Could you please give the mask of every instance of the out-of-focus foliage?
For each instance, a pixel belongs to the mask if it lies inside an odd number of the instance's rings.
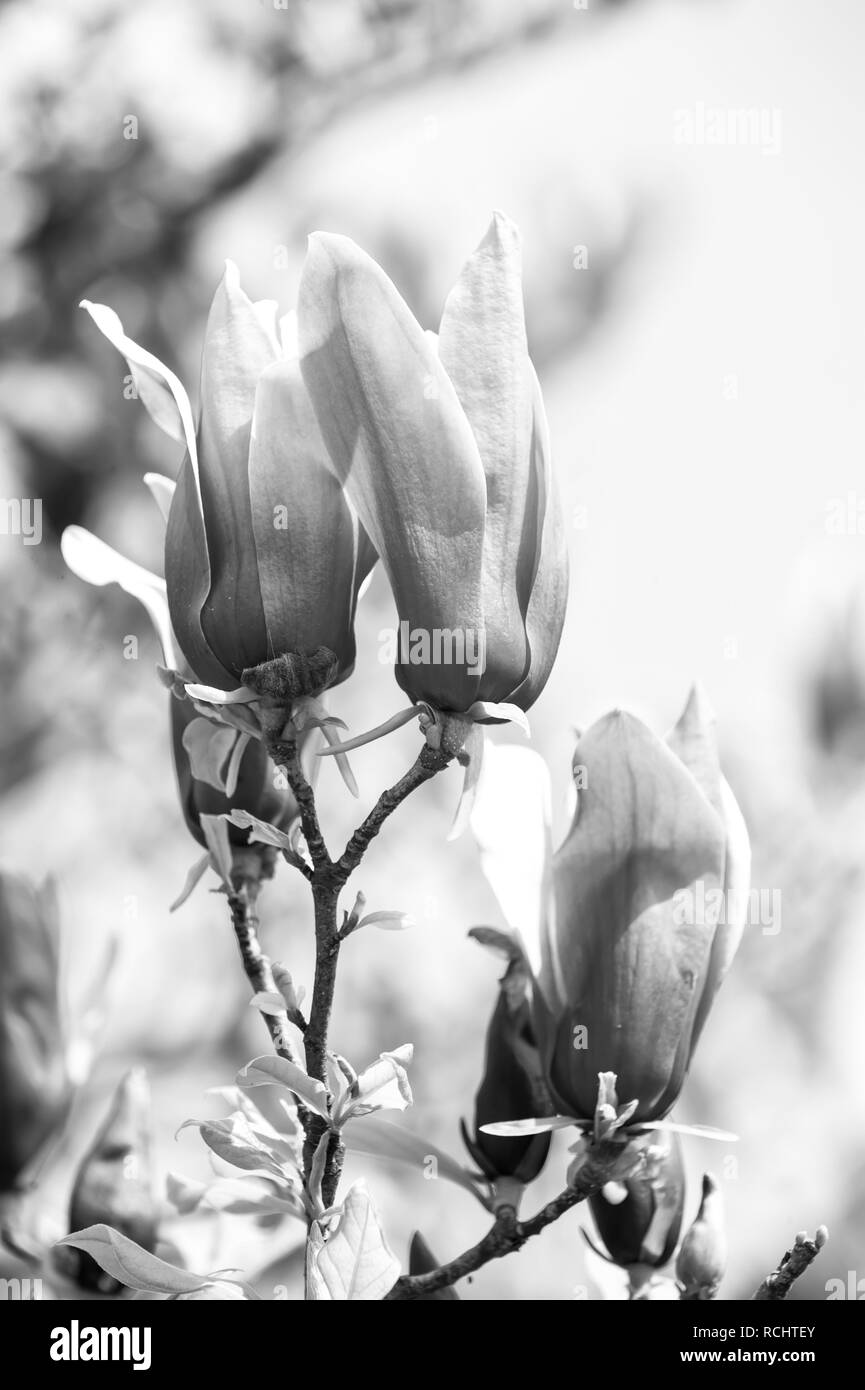
[[[827,494],[853,488],[849,443],[862,381],[860,314],[838,319],[838,302],[856,306],[862,230],[827,151],[852,168],[865,133],[853,118],[846,55],[862,18],[852,0],[815,25],[806,1],[573,7],[549,0],[514,7],[478,0],[293,4],[15,0],[0,8],[0,333],[0,496],[43,499],[43,544],[0,533],[0,808],[3,867],[58,878],[73,986],[117,929],[123,943],[101,1066],[40,1195],[40,1219],[56,1235],[66,1228],[70,1183],[124,1067],[146,1060],[153,1082],[158,1166],[208,1177],[195,1135],[176,1128],[265,1041],[239,969],[222,899],[201,890],[173,919],[167,913],[194,855],[175,800],[165,695],[151,669],[159,654],[134,604],[64,574],[53,537],[78,520],[152,569],[161,566],[160,522],[138,478],[149,467],[174,474],[181,460],[124,390],[123,367],[76,306],[82,296],[115,304],[128,331],[193,383],[204,315],[227,255],[237,260],[253,294],[292,303],[306,233],[321,226],[353,236],[386,265],[423,326],[431,326],[462,257],[499,205],[522,226],[529,342],[542,376],[559,474],[572,527],[572,606],[559,665],[531,723],[562,794],[578,727],[621,701],[657,727],[671,724],[692,676],[701,674],[718,709],[723,761],[749,824],[767,914],[751,924],[708,1026],[677,1117],[738,1131],[741,1142],[718,1153],[687,1140],[690,1214],[705,1166],[719,1174],[730,1229],[725,1297],[747,1295],[801,1228],[827,1221],[833,1241],[797,1292],[822,1298],[826,1279],[861,1264],[865,1117],[857,1031],[865,971],[861,761],[838,731],[861,723],[862,639],[854,622],[832,629],[807,603],[795,602],[797,670],[787,664],[781,611],[795,556],[822,526]],[[453,1151],[479,1082],[485,1027],[496,997],[495,965],[464,936],[470,925],[498,920],[468,839],[445,845],[459,780],[448,773],[422,792],[376,843],[358,879],[371,907],[401,907],[419,920],[411,932],[361,934],[345,948],[333,1044],[355,1062],[412,1039],[415,1109],[398,1118]],[[436,1256],[445,1261],[483,1233],[487,1216],[460,1190],[370,1161],[349,1159],[349,1179],[366,1174],[393,1248],[403,1256],[412,1230],[434,1231]],[[461,1297],[566,1297],[592,1286],[575,1214],[479,1276]],[[784,108],[785,154],[774,161],[758,149],[673,149],[672,109],[702,101]],[[379,576],[358,612],[358,669],[335,705],[354,731],[372,727],[396,706],[392,671],[376,658],[392,610]],[[286,868],[261,897],[265,945],[308,988],[312,963],[306,894]],[[261,1288],[299,1290],[300,1264],[279,1233],[230,1217],[224,1264],[266,1271]],[[417,748],[413,729],[355,756],[363,806],[406,769]],[[343,844],[359,814],[329,766],[319,778],[327,837]],[[209,1270],[211,1226],[185,1221],[189,1267]],[[559,1138],[529,1202],[554,1195],[568,1160]],[[850,534],[824,548],[827,584],[834,585]],[[778,53],[778,26],[803,38]],[[723,397],[726,374],[738,374],[739,398]],[[836,230],[831,258],[820,250],[827,225]],[[803,272],[802,243],[818,249]]]

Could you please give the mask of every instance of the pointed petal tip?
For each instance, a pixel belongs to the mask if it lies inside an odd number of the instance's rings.
[[[679,723],[692,721],[698,724],[710,724],[716,722],[716,712],[710,700],[705,686],[699,678],[695,678],[692,683],[680,718]]]

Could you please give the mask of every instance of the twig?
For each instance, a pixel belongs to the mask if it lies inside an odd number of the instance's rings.
[[[452,1261],[428,1273],[402,1276],[386,1296],[384,1301],[413,1300],[446,1288],[493,1260],[518,1250],[532,1237],[560,1218],[563,1214],[595,1193],[609,1180],[615,1163],[621,1156],[621,1145],[601,1142],[595,1145],[577,1175],[575,1183],[541,1209],[535,1216],[524,1222],[518,1220],[514,1207],[504,1206],[497,1211],[493,1226],[479,1242]]]
[[[420,786],[448,764],[449,757],[425,745],[412,768],[391,788],[385,791],[349,842],[339,861],[331,860],[318,818],[314,791],[304,772],[295,740],[273,735],[266,741],[270,757],[283,771],[296,800],[313,869],[308,876],[313,896],[316,946],[314,980],[307,1024],[304,1033],[305,1068],[310,1076],[327,1084],[328,1037],[333,1005],[340,945],[344,938],[337,923],[339,894],[352,872],[359,865],[365,851],[386,820],[416,787]],[[334,1202],[344,1156],[344,1147],[338,1135],[331,1136],[322,1182],[322,1197],[327,1207]],[[304,1168],[308,1178],[318,1145],[327,1127],[323,1118],[308,1113],[305,1119]],[[353,921],[350,913],[344,925]]]
[[[370,843],[378,834],[387,819],[412,792],[448,766],[450,759],[447,754],[424,745],[414,764],[394,786],[383,792],[373,808],[351,837],[335,866],[338,881],[343,885],[359,864]]]
[[[752,1297],[752,1301],[778,1301],[786,1299],[793,1284],[809,1267],[825,1244],[828,1238],[826,1226],[819,1226],[812,1241],[804,1232],[797,1233],[792,1250],[786,1251],[776,1270],[767,1275]]]
[[[275,991],[275,987],[268,958],[262,952],[257,933],[257,919],[254,909],[259,884],[245,880],[228,898],[235,933],[246,976],[255,994]],[[261,1013],[268,1029],[275,1051],[283,1058],[296,1064],[299,1062],[299,1055],[287,1031],[282,1016]]]

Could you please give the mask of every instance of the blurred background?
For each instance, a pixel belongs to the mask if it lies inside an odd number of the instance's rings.
[[[703,1167],[723,1177],[732,1252],[724,1296],[746,1297],[800,1229],[827,1222],[832,1242],[795,1294],[822,1299],[827,1279],[865,1271],[865,1106],[861,996],[865,980],[865,482],[860,481],[865,413],[865,215],[857,176],[865,132],[860,70],[865,14],[856,0],[817,9],[805,0],[531,0],[507,7],[488,0],[138,0],[29,0],[0,8],[0,498],[42,500],[41,544],[30,544],[7,523],[0,537],[0,799],[2,867],[58,881],[67,994],[73,1015],[113,934],[120,942],[98,1062],[39,1190],[36,1219],[48,1240],[63,1232],[69,1177],[122,1070],[144,1062],[153,1084],[160,1171],[206,1176],[204,1148],[182,1120],[219,1111],[205,1094],[267,1043],[238,964],[223,901],[201,888],[173,917],[167,911],[198,851],[181,821],[170,769],[166,696],[153,674],[157,651],[141,611],[117,589],[91,590],[64,570],[56,543],[63,526],[78,521],[149,568],[161,568],[159,519],[140,474],[176,471],[180,455],[124,390],[124,365],[77,306],[82,296],[113,305],[129,334],[174,367],[195,394],[203,321],[226,256],[237,262],[248,293],[292,305],[308,232],[318,227],[350,234],[380,261],[428,328],[495,207],[522,228],[529,341],[541,377],[572,538],[572,602],[559,664],[531,719],[536,745],[550,761],[562,834],[574,731],[621,703],[664,732],[700,676],[718,712],[725,768],[751,827],[755,887],[780,894],[780,922],[750,928],[706,1031],[677,1117],[737,1131],[736,1147],[688,1141],[692,1212]],[[473,923],[501,921],[469,839],[444,843],[459,789],[455,772],[424,789],[376,842],[357,879],[372,907],[402,908],[419,919],[407,934],[364,932],[344,950],[332,1043],[357,1064],[412,1040],[415,1107],[401,1121],[458,1154],[457,1119],[470,1113],[498,964],[465,937]],[[371,1159],[363,1165],[398,1256],[418,1225],[444,1260],[480,1236],[487,1218],[462,1191]],[[481,1271],[465,1298],[593,1297],[578,1209],[518,1254]],[[297,1227],[273,1232],[231,1216],[171,1227],[193,1267],[219,1248],[219,1263],[263,1269],[298,1294]],[[332,702],[354,731],[372,726],[402,705],[377,637],[394,616],[379,572],[360,612],[358,671]],[[304,885],[286,867],[262,899],[265,947],[309,986],[311,933]],[[364,808],[410,764],[418,737],[413,726],[353,757]],[[329,765],[319,780],[327,835],[339,845],[361,816]],[[529,1199],[540,1202],[563,1185],[563,1145]]]

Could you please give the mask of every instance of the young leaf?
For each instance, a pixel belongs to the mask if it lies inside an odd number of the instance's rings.
[[[396,910],[380,910],[365,915],[357,924],[356,930],[368,925],[377,925],[381,930],[400,931],[413,927],[416,923],[416,919],[409,914]]]
[[[364,1185],[359,1181],[352,1186],[341,1209],[337,1229],[325,1239],[319,1222],[313,1223],[308,1248],[308,1281],[309,1297],[314,1300],[347,1301],[380,1301],[400,1276],[400,1264],[388,1247],[376,1212]]]
[[[255,1134],[245,1116],[238,1111],[225,1119],[210,1121],[187,1120],[180,1128],[197,1127],[204,1142],[219,1158],[235,1167],[250,1171],[267,1171],[282,1181],[285,1176],[282,1165],[271,1152],[266,1139]]]
[[[237,1074],[237,1084],[242,1087],[251,1087],[268,1084],[275,1084],[285,1086],[325,1119],[330,1119],[327,1103],[328,1092],[323,1083],[310,1077],[301,1067],[280,1057],[264,1055],[253,1060]]]

